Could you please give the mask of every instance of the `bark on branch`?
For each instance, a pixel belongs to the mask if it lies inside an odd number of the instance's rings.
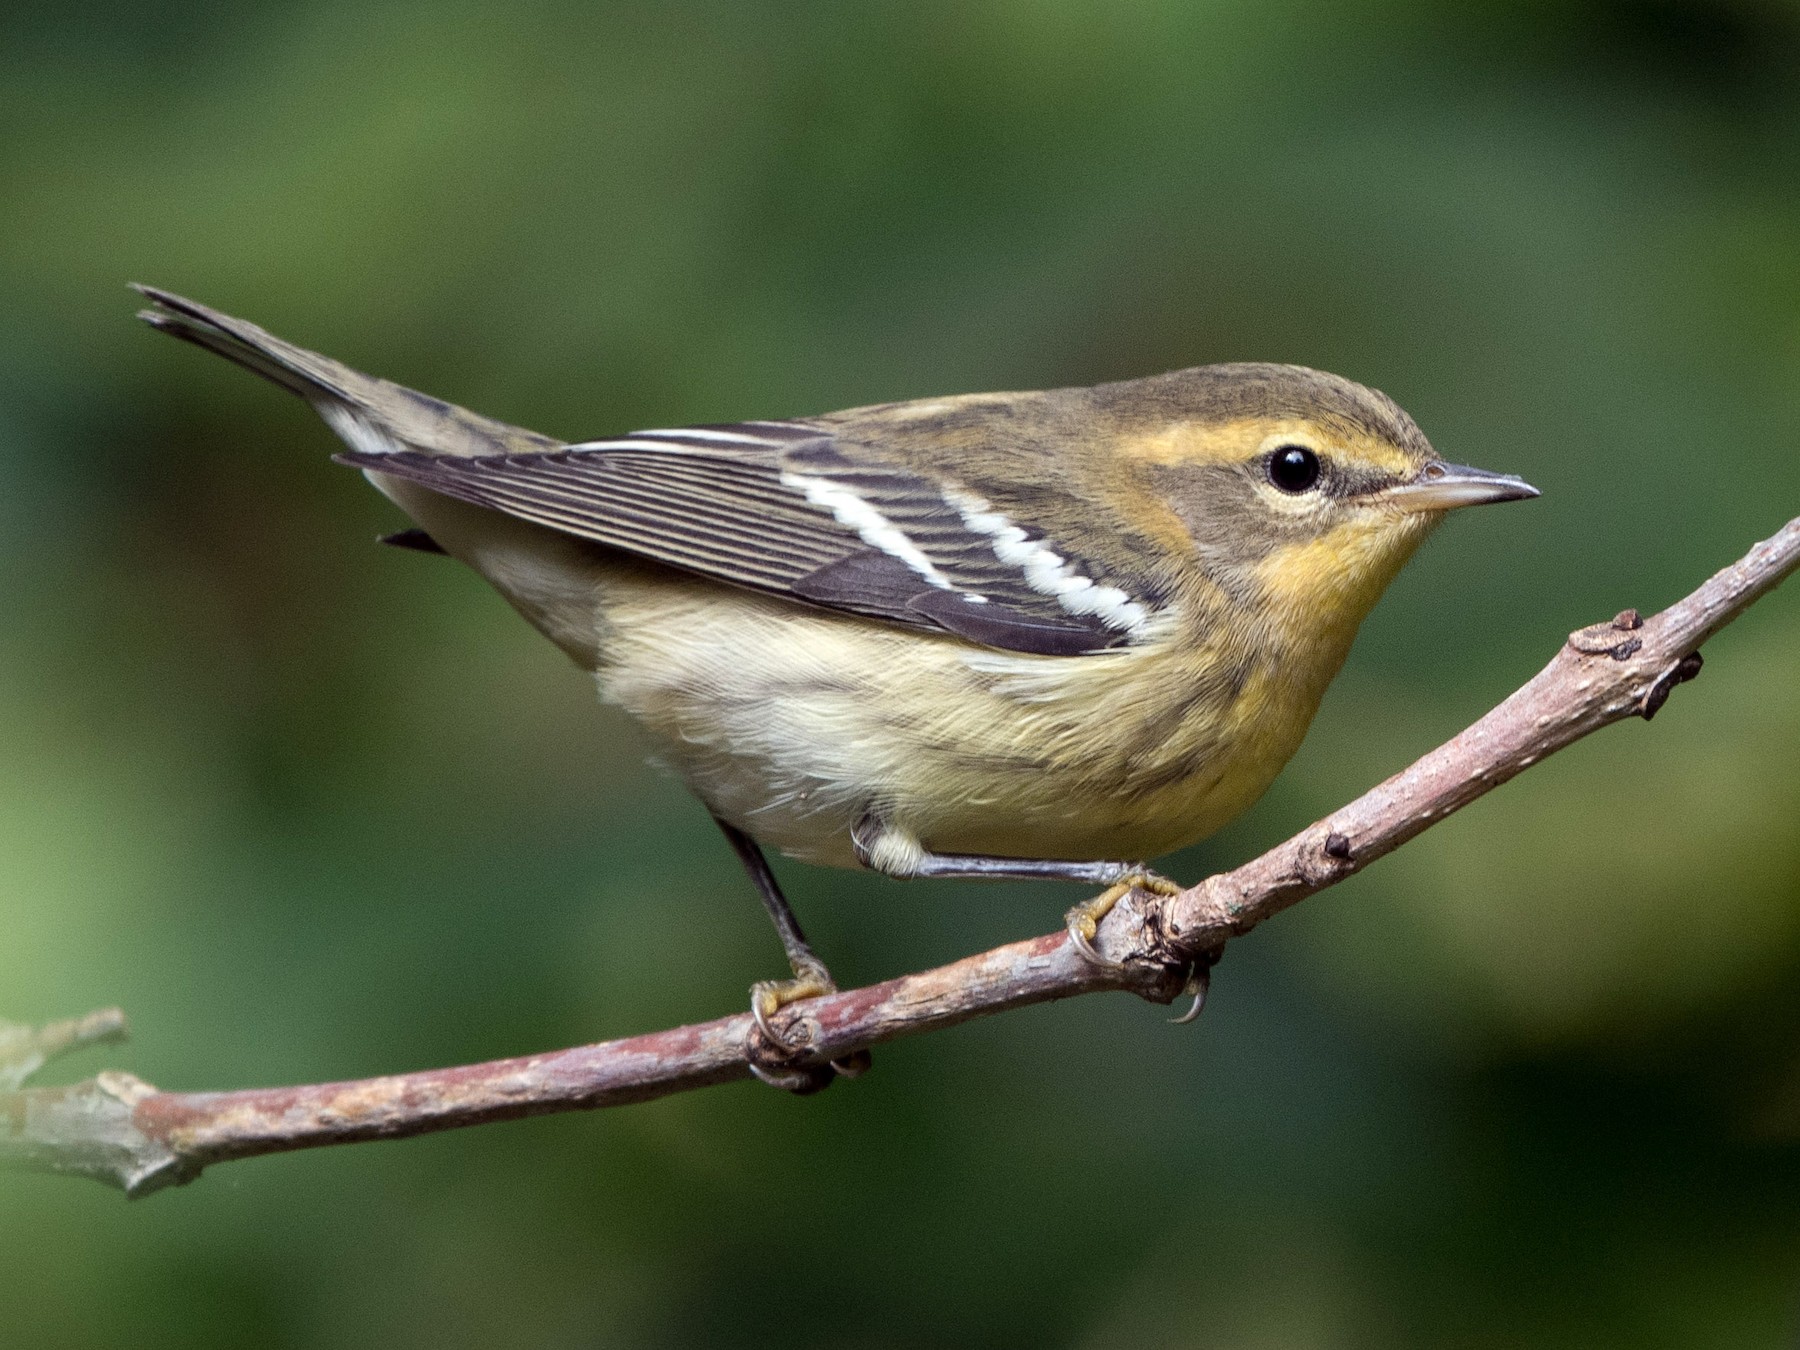
[[[1800,566],[1800,518],[1677,603],[1647,620],[1630,611],[1571,635],[1544,670],[1480,720],[1406,769],[1254,860],[1166,899],[1134,892],[1103,924],[1097,946],[1118,965],[1102,968],[1083,958],[1060,932],[1004,946],[939,968],[793,1005],[775,1018],[777,1029],[800,1050],[794,1067],[820,1066],[876,1044],[1025,1005],[1102,990],[1125,990],[1159,1002],[1171,1001],[1195,971],[1205,972],[1226,942],[1295,902],[1341,881],[1551,753],[1611,722],[1656,713],[1674,687],[1699,672],[1701,644]],[[127,1074],[106,1073],[69,1087],[20,1088],[24,1079],[57,1053],[124,1034],[122,1014],[108,1010],[36,1030],[0,1022],[0,1163],[87,1175],[138,1196],[191,1180],[213,1163],[272,1152],[410,1135],[544,1113],[622,1105],[745,1077],[753,1050],[766,1066],[772,1057],[745,1014],[621,1040],[488,1063],[340,1083],[224,1092],[162,1092]]]

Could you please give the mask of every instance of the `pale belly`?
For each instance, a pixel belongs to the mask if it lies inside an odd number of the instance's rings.
[[[1281,681],[1267,662],[1198,651],[1173,641],[1077,658],[1009,654],[821,614],[704,584],[667,582],[663,573],[654,582],[621,577],[607,584],[599,673],[604,698],[628,710],[656,739],[659,756],[718,814],[790,857],[856,867],[849,832],[867,816],[884,829],[884,869],[903,871],[919,850],[1027,858],[1148,860],[1212,833],[1255,801],[1297,747],[1318,703],[1318,692]]]

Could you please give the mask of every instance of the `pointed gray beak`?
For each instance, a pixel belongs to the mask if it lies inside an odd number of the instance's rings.
[[[1539,491],[1519,477],[1466,466],[1433,461],[1425,466],[1413,481],[1386,489],[1381,496],[1401,509],[1411,511],[1441,511],[1479,504],[1527,499],[1539,496]]]

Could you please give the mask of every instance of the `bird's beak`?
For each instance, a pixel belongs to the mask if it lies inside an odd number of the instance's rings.
[[[1466,466],[1434,461],[1425,466],[1414,480],[1385,489],[1380,495],[1400,509],[1410,511],[1443,511],[1472,505],[1534,498],[1540,495],[1539,491],[1519,477]]]

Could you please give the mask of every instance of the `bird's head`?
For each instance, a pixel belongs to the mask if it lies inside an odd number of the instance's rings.
[[[1538,491],[1518,477],[1445,462],[1409,416],[1387,396],[1340,377],[1300,367],[1269,364],[1231,364],[1174,372],[1132,399],[1138,434],[1126,436],[1124,460],[1150,494],[1168,505],[1204,575],[1242,605],[1275,618],[1298,637],[1319,636],[1326,630],[1354,630],[1413,551],[1449,511],[1465,506],[1535,497]]]

